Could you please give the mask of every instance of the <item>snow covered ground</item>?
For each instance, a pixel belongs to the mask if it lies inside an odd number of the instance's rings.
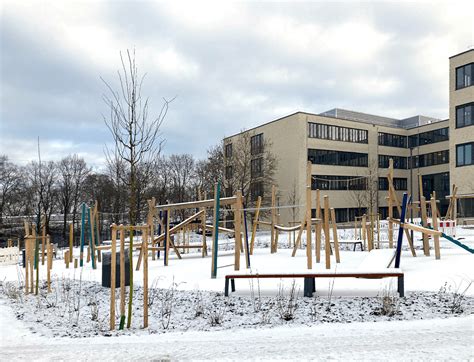
[[[197,253],[185,254],[180,261],[171,253],[169,267],[164,267],[162,260],[149,261],[149,280],[155,300],[150,307],[150,328],[141,330],[141,293],[142,271],[134,272],[135,294],[133,329],[108,333],[108,301],[110,290],[100,286],[101,267],[94,271],[89,264],[82,269],[66,269],[63,260],[55,260],[53,270],[53,293],[37,297],[20,295],[20,300],[13,301],[0,291],[0,315],[2,359],[123,359],[342,359],[472,359],[474,287],[469,288],[459,310],[453,312],[452,305],[457,302],[455,292],[463,292],[473,279],[473,255],[447,241],[441,241],[441,260],[422,255],[421,244],[417,239],[417,258],[404,248],[401,265],[405,275],[406,298],[393,298],[394,282],[389,280],[337,279],[317,281],[315,298],[302,298],[302,280],[295,280],[295,288],[300,291],[293,318],[287,322],[281,318],[280,304],[288,306],[292,280],[260,280],[252,284],[245,280],[237,281],[237,291],[228,298],[222,296],[225,274],[233,272],[233,250],[220,250],[218,262],[218,278],[210,279],[211,262],[209,257],[203,259]],[[251,273],[307,271],[305,249],[299,250],[293,259],[284,234],[280,239],[282,247],[276,254],[270,254],[267,233],[261,233],[257,239],[258,247],[251,259]],[[367,252],[342,250],[340,265],[331,256],[332,270],[357,269],[367,256]],[[14,266],[0,266],[0,279],[3,289],[17,285],[22,276],[22,268]],[[458,239],[474,248],[474,230],[458,228]],[[164,328],[162,314],[166,298],[173,300],[173,309],[169,324]],[[79,283],[83,299],[80,315],[71,306]],[[380,315],[384,295],[394,307],[394,315]],[[313,270],[325,270],[324,265],[313,261]],[[245,269],[245,258],[241,256],[241,269]],[[232,244],[232,240],[221,239],[223,244]],[[220,323],[211,323],[212,318],[218,318]],[[84,337],[79,339],[61,336]],[[43,268],[41,278],[46,276]],[[70,288],[69,296],[64,291]]]

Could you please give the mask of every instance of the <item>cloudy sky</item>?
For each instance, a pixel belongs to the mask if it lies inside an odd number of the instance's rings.
[[[39,135],[43,160],[54,160],[76,152],[98,169],[104,163],[103,147],[111,138],[102,118],[108,111],[101,97],[106,91],[100,77],[117,87],[117,70],[120,66],[119,51],[135,48],[139,71],[147,73],[143,93],[150,98],[152,115],[160,110],[163,99],[176,96],[161,131],[166,141],[164,153],[190,153],[203,158],[207,148],[226,136],[299,110],[318,113],[337,107],[399,118],[420,114],[441,118],[448,117],[448,57],[474,45],[473,2],[368,3],[276,2],[205,3],[201,1],[164,3],[148,1],[2,1],[0,25],[1,40],[0,151],[16,163],[25,163],[36,158],[36,143]]]

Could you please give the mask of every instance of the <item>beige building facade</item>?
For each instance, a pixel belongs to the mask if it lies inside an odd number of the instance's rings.
[[[312,207],[315,208],[316,188],[329,197],[331,207],[335,207],[337,222],[348,222],[367,212],[369,205],[384,218],[388,214],[387,195],[387,184],[388,162],[391,157],[394,161],[394,181],[401,200],[403,191],[413,195],[414,201],[419,199],[419,174],[422,180],[423,192],[427,198],[432,191],[436,191],[442,214],[447,208],[448,202],[444,197],[449,195],[453,184],[459,185],[459,193],[474,192],[469,180],[474,180],[474,167],[472,163],[461,166],[456,162],[456,151],[460,144],[468,144],[474,140],[472,122],[462,130],[456,127],[455,117],[456,107],[473,102],[473,86],[468,86],[459,93],[452,89],[456,81],[456,67],[472,62],[474,50],[451,58],[450,67],[450,120],[441,120],[423,116],[416,116],[401,120],[340,109],[335,109],[319,114],[298,112],[245,131],[247,139],[266,145],[267,149],[277,160],[274,179],[278,192],[278,202],[281,222],[285,224],[300,220],[304,212],[307,162],[311,162]],[[261,195],[268,203],[272,192],[267,184],[264,188],[260,177],[254,177],[249,191],[251,200]],[[227,151],[236,145],[243,132],[223,139]],[[225,152],[225,165],[231,168],[233,163],[232,152]],[[468,216],[474,212],[470,205],[465,205],[458,210]],[[264,160],[260,152],[252,152],[252,161]]]

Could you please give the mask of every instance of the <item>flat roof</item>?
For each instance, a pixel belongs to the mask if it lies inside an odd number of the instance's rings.
[[[317,114],[303,111],[298,111],[245,130],[233,134],[224,138],[224,140],[235,136],[243,132],[250,131],[298,114],[304,114],[312,116],[317,116],[329,118],[340,119],[359,123],[374,124],[382,126],[407,130],[432,124],[447,121],[435,118],[419,115],[414,116],[402,119],[398,119],[386,117],[360,112],[347,110],[338,108],[335,108],[328,111]]]
[[[471,46],[470,49],[463,51],[454,55],[448,58],[450,59],[461,55],[467,53],[471,51],[474,51],[474,46]]]

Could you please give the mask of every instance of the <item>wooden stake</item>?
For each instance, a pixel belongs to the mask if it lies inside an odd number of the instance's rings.
[[[78,267],[78,260],[76,257],[74,260],[74,268],[77,269]]]
[[[125,279],[126,275],[125,268],[125,231],[122,226],[120,229],[120,317],[121,315],[120,324],[120,329],[124,329],[125,315]],[[116,227],[111,229],[113,234],[117,232]]]
[[[73,260],[73,246],[74,236],[73,223],[70,223],[69,228],[69,262],[72,262]]]
[[[25,246],[25,294],[28,294],[29,290],[29,282],[30,254],[30,237],[26,235],[24,240]],[[25,230],[26,232],[27,225],[25,221]]]
[[[271,194],[271,253],[275,253],[277,248],[275,244],[275,234],[276,204],[276,189],[275,185],[272,185]]]
[[[327,195],[324,195],[324,223],[325,245],[325,249],[326,265],[326,269],[330,269],[330,263],[331,265],[330,258],[330,244],[329,223],[329,200]]]
[[[333,231],[334,247],[335,251],[336,263],[340,263],[340,258],[339,247],[337,231],[337,226],[335,214],[335,209],[333,208],[330,209],[331,215],[331,219]]]
[[[364,249],[367,249],[367,232],[366,228],[367,218],[365,213],[362,217],[361,225],[362,227],[362,238],[364,242]]]
[[[421,209],[421,213],[422,227],[426,227],[428,223],[427,220],[427,215],[426,198],[423,196],[421,196],[421,200],[420,205]],[[423,233],[422,235],[423,239],[423,248],[425,256],[429,256],[430,254],[429,238],[427,234]]]
[[[47,252],[47,281],[48,293],[52,292],[51,291],[51,279],[52,259],[52,246],[50,242],[50,237],[48,234],[47,239],[47,246],[46,244]]]
[[[168,208],[166,211],[166,236],[165,240],[166,246],[164,255],[165,259],[165,266],[168,266],[169,262],[169,250],[171,245],[170,236],[170,211]]]
[[[240,253],[242,241],[242,237],[241,230],[242,222],[241,217],[243,205],[242,200],[242,192],[237,190],[237,200],[234,211],[234,220],[235,240],[234,263],[234,270],[240,270]]]
[[[433,190],[433,195],[431,198],[432,220],[432,226],[434,230],[438,231],[438,224],[437,211],[436,198],[436,194]],[[434,241],[435,253],[435,257],[436,259],[440,259],[440,246],[439,235],[434,235],[433,237]]]
[[[308,269],[312,269],[312,253],[311,222],[311,185],[307,185],[306,188],[306,221],[307,219],[306,226],[306,245],[307,263],[307,267]]]
[[[41,244],[42,242],[41,251],[41,264],[44,265],[45,261],[45,248],[46,232],[45,221],[45,217],[43,217],[42,235],[42,239]]]
[[[143,318],[144,328],[148,328],[148,228],[143,231],[144,242],[143,245]]]
[[[253,255],[254,245],[255,239],[258,223],[260,210],[261,204],[262,199],[261,196],[258,196],[256,206],[256,211],[252,227],[252,231],[250,247],[250,254]]]
[[[316,234],[315,251],[316,263],[320,263],[321,245],[321,237],[322,225],[319,221],[316,225]],[[320,219],[321,215],[320,198],[320,191],[318,188],[316,191],[316,219]]]
[[[115,330],[115,299],[116,277],[116,234],[117,236],[115,224],[112,224],[111,249],[111,272],[110,276],[111,284],[110,307],[110,330]]]
[[[69,270],[70,257],[69,255],[70,253],[68,249],[65,253],[64,258],[67,270],[68,268]]]
[[[388,200],[388,215],[389,219],[388,226],[388,234],[389,248],[393,248],[393,222],[391,221],[393,218],[393,205],[392,198],[389,193]]]

